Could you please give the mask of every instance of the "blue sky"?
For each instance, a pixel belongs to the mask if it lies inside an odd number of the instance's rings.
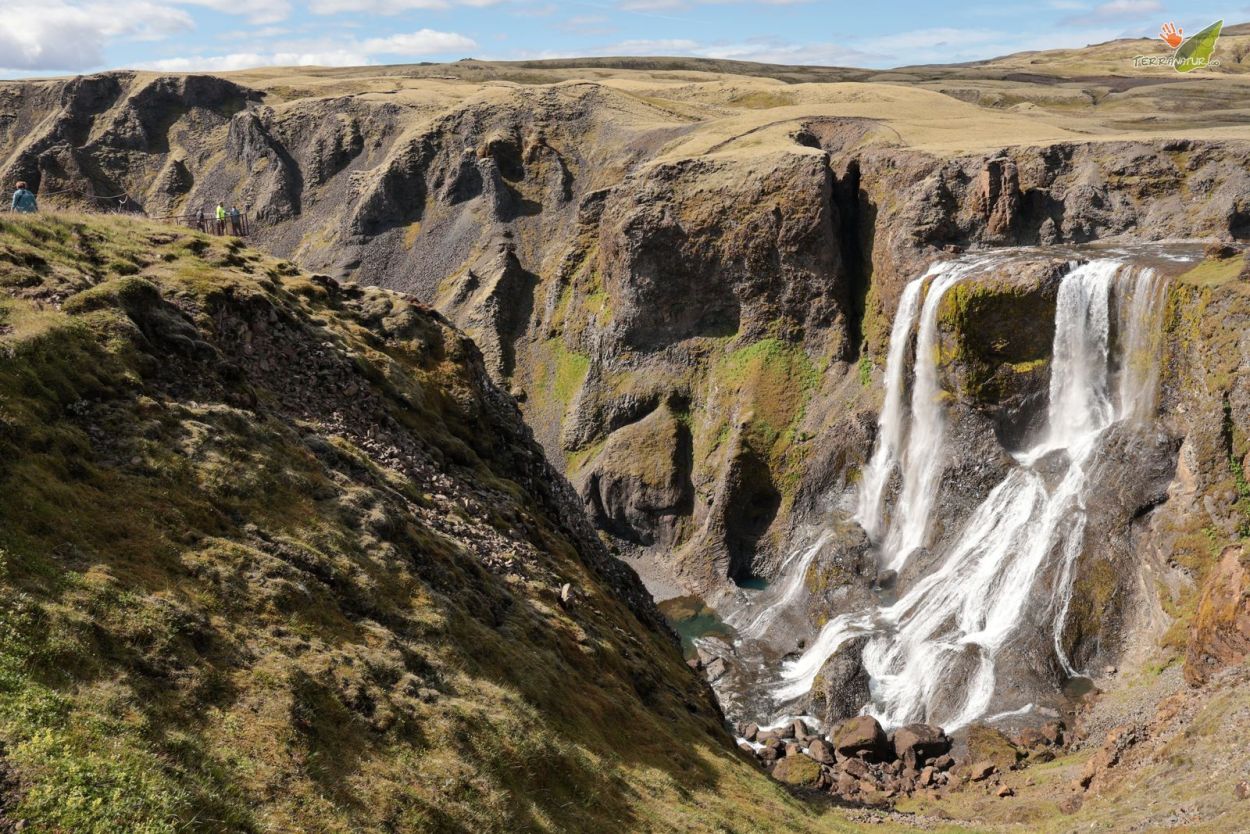
[[[65,74],[124,67],[176,70],[224,70],[265,65],[360,65],[463,58],[518,59],[591,55],[687,55],[789,63],[875,67],[974,60],[1021,50],[1079,46],[1120,37],[1156,37],[1161,23],[1173,20],[1190,35],[1219,17],[1231,23],[1250,19],[1250,7],[1240,0],[1232,7],[1160,0],[976,0],[959,4],[916,0],[830,1],[813,0],[369,0],[0,0],[0,77]]]

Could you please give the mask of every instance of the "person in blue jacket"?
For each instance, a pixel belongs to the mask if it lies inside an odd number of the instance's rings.
[[[36,197],[34,193],[27,189],[27,184],[24,182],[18,182],[12,198],[12,211],[22,213],[35,213],[38,209]]]

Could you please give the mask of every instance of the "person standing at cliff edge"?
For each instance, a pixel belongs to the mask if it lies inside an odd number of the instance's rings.
[[[13,195],[12,200],[12,211],[20,213],[35,213],[38,209],[36,195],[27,188],[27,184],[23,181],[16,184],[16,190]]]
[[[226,210],[224,206],[224,202],[219,202],[216,207],[215,211],[216,227],[216,235],[223,235],[225,232],[225,223],[227,215]]]

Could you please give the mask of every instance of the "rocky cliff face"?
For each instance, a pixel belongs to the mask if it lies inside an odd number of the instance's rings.
[[[48,188],[71,182],[124,186],[147,206],[181,210],[225,195],[251,204],[265,245],[319,271],[411,292],[448,315],[478,342],[496,384],[515,393],[548,456],[568,473],[593,519],[627,553],[653,553],[677,584],[707,592],[771,573],[805,521],[818,517],[828,497],[852,484],[871,444],[886,337],[902,285],[935,257],[970,247],[1087,242],[1116,236],[1245,238],[1249,233],[1244,145],[1236,142],[1167,140],[1051,144],[945,156],[906,148],[869,119],[794,113],[741,130],[708,127],[728,111],[696,106],[698,84],[660,97],[589,82],[484,85],[467,94],[300,96],[274,88],[262,94],[220,79],[110,75],[73,81],[12,85],[4,91],[13,113],[5,175],[20,174]],[[981,404],[967,418],[1006,427],[1001,415],[1024,407],[1045,373],[1046,281],[1035,287],[951,300],[970,344],[953,345],[952,384]],[[94,160],[91,176],[65,166],[70,158]]]
[[[1173,288],[1169,301],[1168,344],[1170,358],[1164,407],[1173,431],[1181,439],[1176,476],[1142,543],[1143,554],[1178,571],[1182,578],[1160,596],[1167,617],[1156,616],[1164,645],[1184,654],[1186,679],[1197,685],[1227,666],[1239,664],[1247,655],[1245,578],[1241,561],[1241,543],[1250,531],[1250,491],[1245,478],[1250,420],[1250,387],[1244,369],[1250,349],[1242,324],[1250,312],[1250,271],[1243,256],[1230,250],[1182,276]]]

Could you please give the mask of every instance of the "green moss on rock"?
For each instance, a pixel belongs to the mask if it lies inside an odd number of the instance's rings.
[[[1056,294],[1061,272],[1059,264],[1047,263],[1027,265],[1005,271],[1003,276],[980,276],[960,282],[946,291],[938,308],[940,337],[938,358],[950,380],[950,387],[963,400],[982,405],[997,405],[1017,399],[1038,386],[1046,374],[1053,342]]]
[[[774,767],[772,773],[775,778],[782,783],[794,786],[813,786],[819,778],[821,773],[820,765],[808,756],[801,754],[783,757]]]
[[[974,725],[968,731],[966,740],[967,752],[967,763],[972,764],[988,761],[993,763],[1002,772],[1012,769],[1026,754],[1018,748],[999,730],[983,725]]]

